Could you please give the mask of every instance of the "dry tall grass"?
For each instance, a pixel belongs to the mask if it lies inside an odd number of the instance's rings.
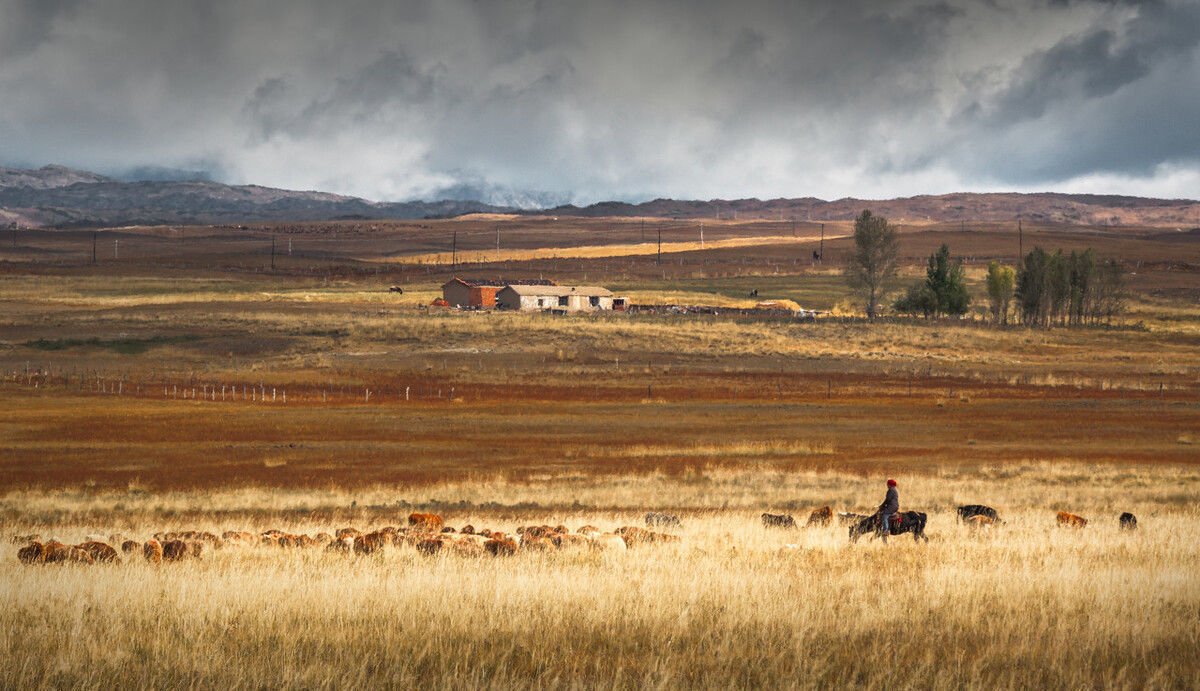
[[[579,552],[521,554],[509,559],[422,556],[406,548],[371,557],[350,558],[317,551],[222,549],[197,562],[152,567],[138,557],[113,567],[21,566],[11,554],[0,560],[0,646],[6,662],[0,672],[3,687],[59,686],[354,687],[413,685],[465,688],[526,686],[885,687],[1195,687],[1200,678],[1194,655],[1200,640],[1200,549],[1193,538],[1198,515],[1194,503],[1174,500],[1171,493],[1195,494],[1199,481],[1193,471],[1097,468],[1100,481],[1079,484],[1092,468],[1030,468],[1028,481],[979,473],[935,481],[901,477],[905,508],[932,508],[928,545],[902,538],[849,545],[844,527],[766,531],[756,513],[799,489],[800,503],[857,495],[856,507],[876,500],[878,481],[837,475],[716,474],[687,480],[615,478],[589,492],[569,477],[522,485],[502,482],[411,490],[392,488],[392,498],[563,499],[582,489],[582,508],[560,511],[464,504],[446,513],[450,523],[510,529],[525,523],[595,524],[605,529],[638,521],[642,507],[656,508],[678,491],[717,507],[725,490],[745,488],[732,509],[684,513],[681,544],[635,549],[620,555]],[[115,530],[140,536],[172,527],[326,530],[350,523],[360,528],[401,522],[401,508],[350,509],[338,519],[279,511],[296,504],[269,490],[171,495],[130,507],[96,506],[56,517],[43,512],[50,507],[84,509],[81,497],[11,493],[5,497],[11,531],[32,529],[75,541],[88,532]],[[999,508],[1007,524],[993,534],[974,535],[954,521],[950,503],[983,499]],[[1051,509],[1063,501],[1094,521],[1083,531],[1057,529]],[[1123,534],[1110,505],[1140,513],[1142,529]],[[307,494],[308,505],[345,502],[351,493]],[[629,505],[624,511],[587,508],[589,503]]]

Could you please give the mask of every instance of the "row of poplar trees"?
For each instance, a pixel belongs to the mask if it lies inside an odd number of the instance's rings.
[[[1027,326],[1106,324],[1124,310],[1125,302],[1122,284],[1122,268],[1115,259],[1099,259],[1092,249],[1067,255],[1060,250],[1048,252],[1038,247],[1024,257],[1016,269],[993,261],[989,264],[986,282],[990,312],[995,323],[1008,325],[1010,313]],[[898,240],[895,229],[885,218],[865,211],[855,220],[855,247],[847,272],[848,282],[862,295],[869,320],[874,320],[887,285],[897,270]],[[972,298],[967,286],[961,260],[953,258],[947,245],[943,244],[929,259],[925,279],[910,286],[892,305],[897,312],[934,318],[966,314]]]

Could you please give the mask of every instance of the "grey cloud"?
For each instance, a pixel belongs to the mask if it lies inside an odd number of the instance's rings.
[[[81,0],[0,0],[0,43],[0,61],[24,55],[35,49],[49,38],[55,21],[61,16],[68,14]]]
[[[215,0],[163,3],[0,0],[0,36],[17,30],[20,39],[0,44],[0,88],[7,96],[0,117],[0,162],[60,163],[112,172],[146,167],[210,172],[221,179],[397,199],[443,194],[585,202],[616,196],[867,196],[995,186],[1052,185],[1101,171],[1151,176],[1158,165],[1194,161],[1200,148],[1190,125],[1197,112],[1199,8],[1191,1],[909,0],[782,1],[474,0],[407,1]]]

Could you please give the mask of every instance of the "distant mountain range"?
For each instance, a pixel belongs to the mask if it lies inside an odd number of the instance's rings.
[[[11,225],[39,227],[205,224],[244,222],[356,219],[411,219],[452,216],[482,212],[509,212],[513,209],[471,201],[447,200],[432,202],[383,203],[323,192],[282,190],[254,185],[229,185],[208,181],[155,181],[123,182],[88,172],[57,166],[48,166],[31,171],[0,167],[0,227]]]
[[[205,180],[121,182],[98,174],[51,165],[33,171],[0,167],[0,226],[51,227],[202,224],[345,219],[411,219],[456,216],[473,213],[517,213],[561,216],[756,219],[832,221],[851,220],[866,207],[899,223],[1020,220],[1089,225],[1137,225],[1185,227],[1200,226],[1200,202],[1120,196],[1047,193],[962,193],[883,200],[842,199],[828,202],[817,198],[717,200],[708,201],[659,199],[643,203],[603,202],[584,207],[569,205],[533,210],[455,199],[427,202],[376,202],[349,196],[313,191],[292,191],[252,185],[228,185]]]

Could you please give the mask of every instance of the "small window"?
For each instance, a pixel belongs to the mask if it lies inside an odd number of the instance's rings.
[[[590,300],[590,306],[595,307],[599,307],[600,303],[600,300],[598,296],[591,296],[589,302]]]
[[[567,307],[569,304],[569,296],[560,296],[558,299],[558,306],[563,307]]]
[[[545,304],[545,299],[541,298],[538,298],[538,307],[543,309],[546,305]]]

